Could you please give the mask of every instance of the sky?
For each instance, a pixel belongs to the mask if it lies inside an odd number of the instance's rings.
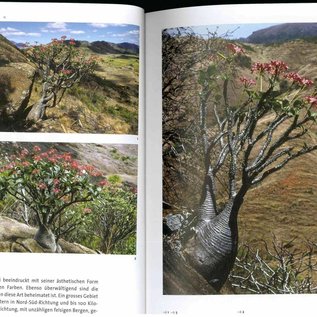
[[[76,23],[54,22],[48,22],[44,23],[40,22],[0,22],[0,33],[8,39],[15,42],[20,43],[28,42],[32,44],[38,43],[45,44],[50,42],[52,38],[59,38],[65,35],[68,39],[73,38],[76,40],[80,40],[92,42],[93,41],[105,41],[115,43],[129,42],[139,45],[139,27],[135,25],[125,24],[90,23]]]
[[[196,33],[202,35],[207,35],[208,31],[212,33],[216,31],[218,36],[222,36],[226,34],[227,34],[230,39],[234,39],[245,38],[252,34],[252,32],[262,29],[267,28],[274,25],[278,25],[278,23],[274,23],[276,24],[232,24],[214,25],[194,26],[190,28]]]

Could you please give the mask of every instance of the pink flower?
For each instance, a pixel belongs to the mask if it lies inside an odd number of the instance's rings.
[[[47,189],[47,185],[44,183],[40,183],[39,182],[38,187],[40,190],[44,190]]]
[[[55,187],[54,189],[53,187],[53,193],[56,194],[60,193],[62,191],[60,189]]]
[[[22,164],[22,166],[26,167],[30,166],[30,163],[28,161],[24,161],[20,164]]]
[[[266,72],[273,75],[278,75],[286,71],[288,68],[287,64],[282,61],[276,60],[274,60],[269,63],[260,63],[258,62],[252,65],[251,70],[252,73],[257,72],[262,73]]]
[[[23,148],[20,154],[21,157],[24,157],[29,154],[29,151],[25,148]]]
[[[53,182],[54,185],[58,185],[60,183],[59,179],[54,179]]]
[[[284,78],[289,79],[293,81],[293,83],[295,83],[299,85],[304,87],[308,87],[312,85],[313,85],[313,81],[309,79],[305,78],[301,76],[297,73],[293,72],[291,72],[284,75]]]
[[[235,54],[241,54],[245,53],[243,49],[240,47],[232,43],[229,43],[227,46],[228,49]]]
[[[70,153],[64,153],[62,158],[67,162],[70,162],[72,159],[72,157]]]
[[[103,180],[101,180],[98,184],[98,185],[103,187],[108,185],[108,181],[105,179]]]
[[[83,209],[84,214],[89,214],[93,211],[92,210],[91,208],[84,208],[84,211]]]
[[[73,71],[68,69],[63,69],[62,68],[61,73],[65,75],[69,75],[73,73]]]
[[[316,107],[317,105],[317,97],[315,96],[308,96],[303,99],[312,105],[310,106],[312,106]]]
[[[252,79],[249,79],[244,76],[242,77],[239,78],[239,79],[241,82],[245,87],[249,87],[256,84],[256,81]]]
[[[33,149],[33,151],[39,153],[37,152],[41,152],[41,148],[38,146],[34,146]]]

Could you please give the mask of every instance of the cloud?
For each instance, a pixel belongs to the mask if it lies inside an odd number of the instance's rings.
[[[51,23],[47,23],[45,28],[42,28],[40,32],[47,33],[66,32],[70,30],[67,28],[67,24],[64,22],[53,22]]]
[[[0,28],[0,32],[3,36],[7,37],[14,36],[29,36],[40,37],[41,35],[40,33],[34,32],[25,32],[14,28],[8,27],[4,28]]]
[[[105,28],[109,26],[109,24],[101,23],[92,23],[89,25],[95,28]]]
[[[62,22],[54,22],[52,23],[48,23],[46,27],[48,29],[52,29],[56,31],[65,31],[67,30],[67,26],[66,23]]]
[[[120,33],[114,33],[110,35],[113,37],[122,37],[120,38],[127,37],[138,36],[139,34],[139,30],[131,30],[131,31]]]
[[[128,26],[127,24],[123,24],[109,23],[90,23],[90,27],[91,26],[95,28],[106,28],[111,26],[116,27],[124,27]]]
[[[126,33],[130,34],[128,35],[139,35],[139,30],[132,30]]]
[[[71,30],[70,33],[73,34],[83,34],[86,32],[82,30]]]

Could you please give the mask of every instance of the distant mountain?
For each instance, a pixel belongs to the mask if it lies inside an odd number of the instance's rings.
[[[258,44],[266,44],[279,43],[291,40],[306,38],[317,37],[317,23],[285,23],[287,24],[282,24],[270,27],[253,32],[250,36],[245,39],[246,42]]]
[[[131,52],[131,53],[136,54],[140,53],[139,52],[139,46],[135,44],[126,42],[121,43],[117,44],[119,47]]]
[[[76,47],[86,47],[90,48],[93,52],[101,54],[129,54],[138,55],[139,51],[139,46],[135,44],[126,42],[115,44],[117,43],[113,43],[104,41],[96,41],[89,43],[91,42],[85,41],[80,41],[76,40],[75,43]],[[19,43],[12,41],[10,41],[14,46],[20,49],[22,49],[26,47],[25,43]],[[67,39],[66,43],[70,41],[68,40]]]
[[[139,52],[139,46],[131,43],[121,43],[117,44],[104,41],[93,41],[95,42],[91,42],[89,46],[88,46],[93,52],[101,54],[138,54]]]
[[[14,41],[10,41],[14,46],[20,49],[26,48],[28,46],[24,43],[18,43]]]

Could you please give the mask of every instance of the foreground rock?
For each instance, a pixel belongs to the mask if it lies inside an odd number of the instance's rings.
[[[33,238],[37,230],[37,229],[26,225],[19,222],[10,218],[4,216],[0,216],[0,252],[16,252],[39,253],[50,253],[50,250],[44,248],[39,245]],[[75,243],[71,243],[64,240],[60,238],[59,243],[63,253],[96,254],[96,252],[79,244]]]

